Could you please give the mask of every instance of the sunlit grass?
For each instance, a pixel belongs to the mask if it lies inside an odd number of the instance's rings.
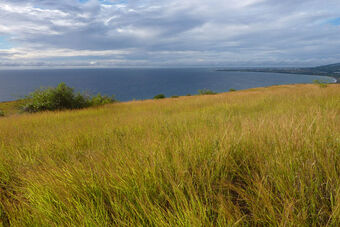
[[[287,85],[233,92],[215,95],[185,97],[120,103],[84,110],[17,115],[0,118],[0,219],[3,225],[11,224],[15,226],[79,225],[100,226],[117,225],[136,226],[140,225],[163,226],[222,226],[235,224],[246,225],[324,225],[335,226],[340,224],[340,85],[332,85],[322,88],[316,85]]]
[[[2,102],[0,102],[0,110],[2,110],[6,116],[17,114],[21,112],[20,110],[20,106],[25,102],[22,100],[17,100],[19,101]]]

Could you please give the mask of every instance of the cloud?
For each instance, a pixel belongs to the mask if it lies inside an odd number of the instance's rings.
[[[287,1],[265,0],[228,0],[224,1],[216,0],[205,1],[201,0],[92,0],[85,1],[73,0],[0,0],[0,37],[7,37],[0,39],[0,60],[2,66],[8,65],[66,67],[78,66],[89,67],[172,66],[224,66],[301,65],[316,65],[336,62],[340,62],[340,35],[338,22],[340,7],[338,0],[330,0],[326,3],[318,0]]]

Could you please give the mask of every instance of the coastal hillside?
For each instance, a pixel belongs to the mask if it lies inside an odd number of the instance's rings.
[[[291,74],[313,75],[332,77],[336,80],[336,82],[340,83],[340,63],[335,64],[325,65],[315,67],[303,68],[256,68],[224,69],[218,71],[228,71],[259,72],[282,73]]]
[[[13,111],[5,117],[0,117],[0,226],[108,226],[112,225],[131,226],[208,226],[249,225],[336,226],[340,224],[340,84],[319,85],[318,84],[277,86],[218,94],[118,103],[80,110],[26,114],[14,114],[14,103],[6,104],[5,112]]]
[[[335,64],[327,65],[315,67],[314,69],[322,73],[326,73],[334,75],[337,75],[338,79],[340,76],[340,63]],[[312,67],[311,69],[313,69]]]

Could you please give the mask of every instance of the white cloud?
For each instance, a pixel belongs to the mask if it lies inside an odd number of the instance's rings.
[[[56,64],[65,66],[69,65],[110,66],[152,65],[156,66],[197,65],[273,65],[277,64],[300,65],[339,62],[340,36],[339,27],[324,22],[339,17],[340,5],[338,0],[321,1],[317,0],[304,0],[300,1],[290,0],[283,1],[271,0],[209,0],[156,0],[128,0],[121,2],[110,0],[103,1],[91,0],[83,4],[76,0],[47,0],[43,1],[31,0],[0,0],[0,35],[11,43],[12,49],[0,50],[0,61],[9,65],[14,64],[51,65]],[[65,58],[62,64],[60,58]]]
[[[96,51],[92,50],[83,50],[61,49],[48,49],[36,51],[35,49],[23,48],[10,48],[12,49],[0,50],[0,56],[4,56],[4,58],[11,60],[34,59],[38,59],[43,60],[44,58],[65,57],[93,57],[98,56],[96,57],[107,56],[120,56],[130,54],[131,50],[101,50]]]

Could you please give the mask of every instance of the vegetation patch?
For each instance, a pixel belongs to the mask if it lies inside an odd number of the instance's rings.
[[[155,96],[154,95],[153,99],[163,99],[167,97],[163,94],[159,94]]]
[[[37,90],[31,93],[24,101],[25,104],[21,107],[23,111],[32,113],[35,112],[48,111],[70,109],[79,109],[94,106],[102,105],[110,103],[115,102],[114,96],[110,97],[99,94],[91,97],[91,96],[79,93],[75,93],[73,88],[69,87],[64,83],[60,83],[57,87],[43,88]]]
[[[321,88],[326,88],[327,86],[327,81],[323,80],[314,80],[313,83],[317,85]]]
[[[288,85],[228,92],[217,95],[195,96],[176,99],[168,99],[161,102],[154,101],[119,103],[103,107],[59,112],[50,111],[37,114],[25,114],[0,119],[0,226],[199,226],[339,226],[340,222],[340,101],[340,84],[330,84],[324,89],[309,83],[309,85]]]
[[[199,91],[198,89],[198,94],[201,95],[213,95],[218,93],[216,92],[215,92],[209,89],[200,89]]]

